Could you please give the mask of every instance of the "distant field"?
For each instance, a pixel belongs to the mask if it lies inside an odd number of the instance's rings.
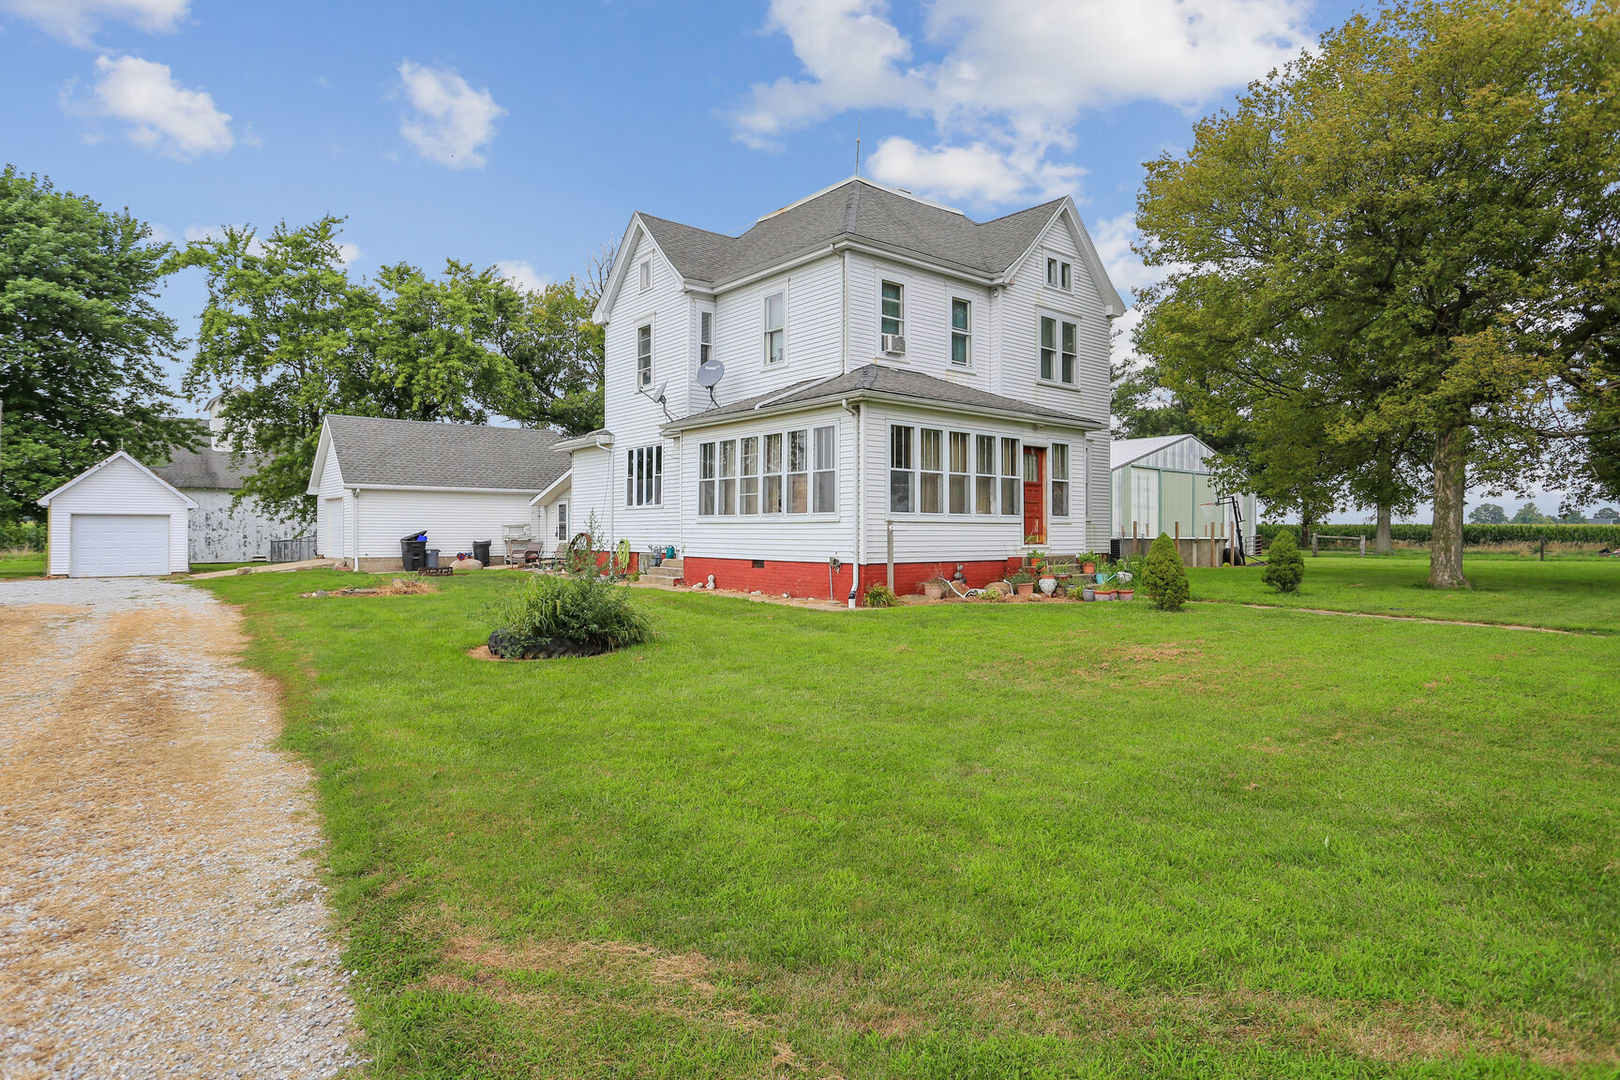
[[[1436,590],[1427,586],[1428,558],[1401,553],[1391,556],[1359,558],[1354,555],[1305,556],[1305,580],[1298,594],[1278,594],[1263,586],[1260,567],[1190,569],[1194,599],[1512,624],[1612,633],[1620,632],[1620,560],[1597,557],[1549,558],[1545,563],[1529,557],[1476,555],[1464,557],[1464,570],[1474,588],[1466,590]]]
[[[289,745],[313,760],[331,846],[325,855],[378,1077],[938,1078],[1612,1077],[1620,1060],[1620,887],[1620,703],[1612,638],[1342,618],[1208,603],[1168,616],[1141,604],[949,605],[854,613],[806,610],[712,596],[638,592],[661,632],[653,644],[598,658],[494,665],[465,655],[489,630],[480,617],[518,575],[458,575],[429,596],[303,599],[297,593],[371,581],[366,575],[317,571],[219,578],[200,584],[246,609],[254,662],[288,688]],[[1406,559],[1357,568],[1324,558],[1308,567],[1306,601],[1424,599]],[[1565,618],[1597,576],[1514,578],[1478,563],[1486,587],[1443,615],[1532,607],[1539,592],[1571,597],[1530,616]],[[1259,599],[1257,573],[1208,571],[1233,598]]]

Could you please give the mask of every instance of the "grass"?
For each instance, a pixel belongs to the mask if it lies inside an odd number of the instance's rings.
[[[1400,553],[1390,556],[1359,558],[1353,554],[1305,556],[1305,579],[1299,593],[1274,593],[1259,582],[1261,567],[1189,569],[1194,599],[1508,624],[1611,633],[1620,632],[1620,559],[1567,557],[1542,561],[1512,556],[1469,555],[1463,568],[1473,587],[1468,590],[1437,590],[1427,586],[1428,560]]]
[[[0,550],[0,579],[26,578],[43,576],[45,571],[45,553],[41,551]]]
[[[331,882],[376,1075],[420,1077],[1275,1077],[1613,1076],[1620,1017],[1616,703],[1612,640],[1199,605],[1176,617],[1133,605],[950,605],[848,615],[687,594],[641,593],[661,632],[654,644],[590,659],[494,664],[464,654],[488,632],[478,613],[515,582],[509,575],[459,576],[421,597],[298,599],[297,592],[363,583],[363,575],[314,571],[201,582],[247,610],[254,662],[288,688],[289,744],[313,760],[328,833]]]

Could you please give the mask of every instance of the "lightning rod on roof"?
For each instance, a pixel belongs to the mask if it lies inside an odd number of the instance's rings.
[[[861,145],[860,124],[860,118],[858,114],[857,119],[857,132],[855,142],[855,157],[854,176],[860,176],[860,149]]]

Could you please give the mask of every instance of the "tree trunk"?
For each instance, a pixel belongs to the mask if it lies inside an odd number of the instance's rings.
[[[1463,518],[1466,481],[1466,428],[1460,424],[1441,428],[1437,436],[1434,458],[1433,512],[1429,585],[1439,588],[1468,588],[1469,584],[1463,573]]]
[[[1380,504],[1377,508],[1377,519],[1375,543],[1375,554],[1388,554],[1392,552],[1391,520],[1391,511],[1389,506]]]

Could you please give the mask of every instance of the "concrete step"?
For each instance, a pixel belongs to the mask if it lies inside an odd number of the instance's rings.
[[[644,582],[672,585],[683,577],[682,570],[679,561],[666,561],[663,565],[645,568],[640,577]]]

